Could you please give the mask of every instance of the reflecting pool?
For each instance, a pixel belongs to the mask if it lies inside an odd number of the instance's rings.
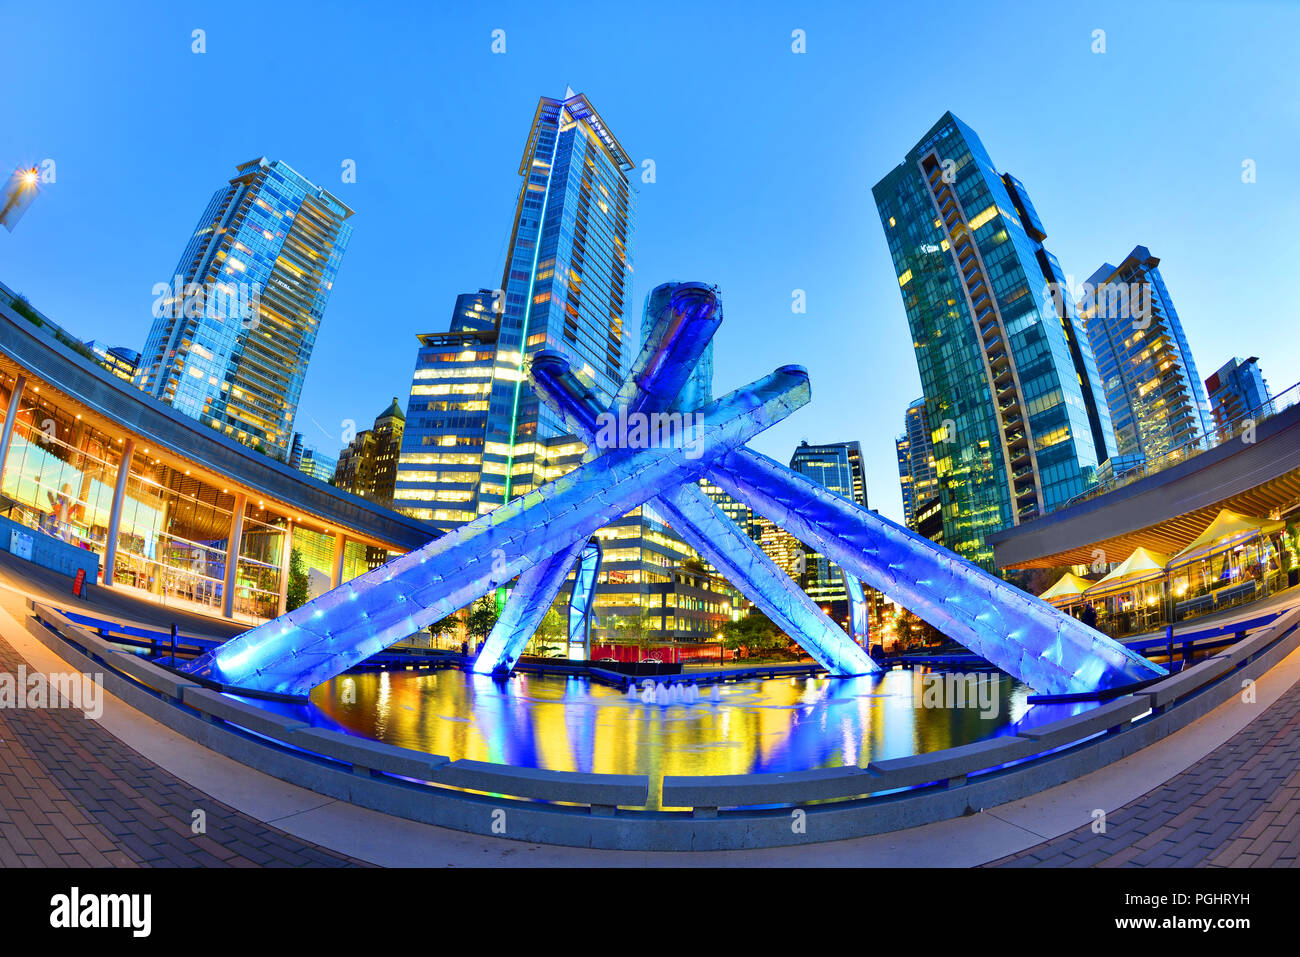
[[[872,760],[935,751],[1061,718],[1090,705],[1029,705],[1029,687],[999,672],[959,676],[929,675],[900,669],[862,678],[780,678],[698,687],[698,700],[653,703],[654,694],[635,689],[631,694],[578,677],[538,676],[518,673],[505,681],[449,668],[441,671],[390,671],[343,675],[315,689],[309,706],[299,706],[299,715],[311,723],[434,754],[545,769],[650,775],[656,792],[661,775],[738,774],[867,764]],[[965,689],[964,700],[953,700],[958,685]]]

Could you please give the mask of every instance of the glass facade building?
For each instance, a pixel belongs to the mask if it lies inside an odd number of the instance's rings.
[[[1251,357],[1244,360],[1235,357],[1226,363],[1207,380],[1206,385],[1216,429],[1233,429],[1240,420],[1246,417],[1264,417],[1273,414],[1273,407],[1269,388],[1258,365],[1258,357]]]
[[[896,440],[896,446],[905,525],[915,531],[917,517],[926,511],[938,494],[938,484],[930,433],[925,417],[925,399],[919,398],[911,403],[905,412],[904,431]]]
[[[337,458],[327,455],[312,447],[303,447],[299,463],[296,467],[302,472],[322,482],[330,482],[334,476],[337,465]]]
[[[1105,263],[1086,281],[1078,310],[1097,363],[1113,425],[1118,455],[1152,459],[1202,440],[1211,428],[1204,391],[1181,323],[1154,257],[1145,246],[1136,246],[1118,267]]]
[[[8,535],[28,536],[37,552],[82,556],[99,574],[100,586],[126,589],[168,606],[255,623],[284,612],[292,550],[298,550],[317,593],[366,571],[367,548],[399,553],[426,543],[435,530],[355,497],[308,481],[296,470],[263,456],[163,405],[88,357],[39,313],[40,324],[10,308],[11,292],[0,285],[0,483],[0,523]]]
[[[486,434],[488,397],[492,387],[497,343],[496,319],[493,312],[494,291],[485,289],[457,296],[448,332],[420,335],[394,487],[394,508],[446,531],[473,520],[480,514],[479,491]]]
[[[325,307],[353,227],[345,221],[353,212],[328,192],[315,185],[282,162],[261,158],[240,165],[227,186],[215,192],[169,281],[155,288],[154,319],[142,353],[135,383],[148,394],[246,444],[288,455],[298,401]]]
[[[1094,483],[1096,468],[1114,452],[1113,431],[1092,352],[1077,327],[1063,271],[1043,243],[1046,232],[1020,180],[998,171],[973,129],[947,112],[873,190],[914,342],[937,469],[946,545],[966,559],[991,568],[993,551],[985,542],[986,535],[1055,509]]]
[[[584,95],[569,92],[564,99],[540,98],[519,168],[521,183],[501,287],[502,305],[488,407],[477,511],[485,512],[556,477],[564,453],[549,444],[566,433],[560,418],[540,404],[527,381],[526,356],[545,348],[565,352],[600,394],[613,398],[629,365],[625,324],[632,277],[630,238],[634,223],[634,196],[627,174],[633,162]]]
[[[791,457],[790,468],[825,489],[864,508],[868,507],[860,444],[853,442],[813,445],[803,441]],[[831,602],[847,604],[848,599],[840,567],[818,552],[805,547],[806,561],[805,573],[801,582],[809,597],[820,604]],[[774,540],[779,542],[782,538],[778,535]]]

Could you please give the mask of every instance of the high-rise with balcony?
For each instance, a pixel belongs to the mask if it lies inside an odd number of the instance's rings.
[[[499,300],[493,289],[458,295],[447,332],[420,334],[394,486],[394,507],[413,517],[428,521],[444,532],[477,518],[488,403],[496,358],[497,320],[493,305]]]
[[[925,417],[925,399],[919,398],[911,403],[905,412],[904,431],[896,440],[896,446],[904,515],[904,525],[915,530],[917,518],[938,495],[938,484],[930,432]]]
[[[481,514],[550,480],[566,467],[565,453],[552,444],[570,445],[560,418],[538,401],[527,380],[526,356],[546,348],[564,352],[601,395],[612,399],[629,367],[625,324],[632,277],[629,248],[635,198],[627,175],[634,163],[586,97],[569,91],[563,99],[541,97],[534,115],[519,170],[522,181],[501,285],[502,307],[490,392],[477,509]]]
[[[351,209],[282,162],[260,158],[237,166],[237,175],[213,195],[172,276],[155,287],[154,319],[142,352],[135,382],[142,390],[242,442],[288,456],[299,398],[326,304],[351,233]]]
[[[1183,328],[1158,267],[1160,261],[1145,246],[1137,246],[1117,266],[1105,262],[1085,283],[1077,311],[1094,354],[1112,420],[1118,456],[1153,459],[1200,441],[1211,428],[1204,391]]]
[[[1230,433],[1235,430],[1244,418],[1262,418],[1274,414],[1273,405],[1269,388],[1258,365],[1258,357],[1243,359],[1233,357],[1205,381],[1216,429]]]
[[[991,533],[1053,510],[1094,483],[1096,468],[1115,451],[1112,426],[1091,350],[1077,328],[1063,270],[1043,244],[1047,233],[1020,180],[998,171],[973,129],[947,112],[873,189],[913,339],[932,434],[946,545],[969,560],[991,568],[993,552],[984,540]]]

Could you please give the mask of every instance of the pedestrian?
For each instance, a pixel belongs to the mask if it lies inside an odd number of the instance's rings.
[[[1087,603],[1083,606],[1081,618],[1084,624],[1091,628],[1095,628],[1097,623],[1097,616],[1095,608],[1091,603]]]

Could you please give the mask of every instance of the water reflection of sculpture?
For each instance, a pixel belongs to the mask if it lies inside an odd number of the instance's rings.
[[[582,466],[560,478],[221,646],[192,664],[195,673],[253,689],[300,694],[517,576],[518,581],[474,666],[477,673],[509,672],[597,528],[651,499],[680,535],[833,675],[865,674],[879,670],[862,649],[819,609],[698,487],[702,475],[876,589],[883,591],[977,654],[1044,693],[1065,693],[1109,688],[1160,675],[1163,669],[954,555],[743,447],[745,442],[810,400],[806,372],[790,365],[699,410],[702,419],[688,453],[682,447],[593,448],[597,419],[604,412],[650,415],[668,408],[718,327],[721,311],[713,289],[699,284],[681,284],[665,308],[612,406],[606,410],[557,352],[539,352],[530,366],[534,390],[590,448]]]

